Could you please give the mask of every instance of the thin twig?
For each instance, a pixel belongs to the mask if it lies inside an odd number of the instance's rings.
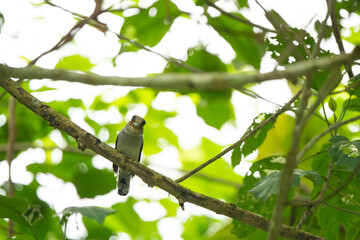
[[[226,16],[240,22],[248,25],[254,27],[258,28],[266,32],[271,32],[275,33],[276,31],[266,28],[257,24],[253,23],[246,19],[242,18],[238,16],[227,12],[219,7],[214,3],[210,0],[205,0],[206,4],[207,4],[212,7],[219,11],[219,12],[225,16]]]
[[[275,120],[280,114],[288,110],[293,102],[301,95],[302,91],[301,89],[300,91],[291,98],[289,102],[284,105],[284,106],[271,116],[262,122],[256,127],[241,138],[241,139],[218,154],[191,171],[175,181],[179,183],[183,181],[201,170],[221,157],[238,146],[251,136],[254,134],[271,121]]]
[[[341,211],[355,215],[356,215],[360,216],[360,212],[357,212],[342,208],[326,203],[325,204],[325,205],[338,210]]]
[[[320,45],[325,35],[326,24],[330,14],[329,13],[329,8],[326,15],[326,16],[321,25],[317,39],[316,43],[311,54],[312,58],[313,58],[317,57],[320,51]]]
[[[345,53],[345,50],[343,45],[342,40],[339,29],[338,22],[336,15],[335,8],[336,0],[327,0],[328,12],[330,13],[330,17],[331,19],[333,32],[338,46],[340,51],[340,53]],[[347,64],[345,64],[345,67],[348,74],[351,79],[354,75],[352,71],[351,66]]]

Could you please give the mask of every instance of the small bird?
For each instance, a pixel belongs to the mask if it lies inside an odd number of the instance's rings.
[[[134,115],[131,119],[126,125],[120,132],[117,136],[115,150],[116,149],[127,156],[133,158],[140,162],[141,153],[143,145],[143,128],[146,123],[144,119],[136,115]],[[133,176],[130,172],[118,167],[117,165],[113,164],[113,170],[117,175],[117,184],[118,194],[124,196],[128,194],[130,187],[130,181]]]

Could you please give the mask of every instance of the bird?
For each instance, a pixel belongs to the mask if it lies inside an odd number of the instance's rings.
[[[134,114],[131,119],[126,125],[119,133],[116,140],[115,149],[122,153],[131,158],[135,158],[140,163],[141,154],[143,146],[143,128],[146,123],[144,119]],[[126,170],[121,168],[114,164],[113,165],[113,170],[116,175],[117,173],[117,188],[118,194],[122,196],[126,196],[129,192],[130,188],[130,181],[133,176],[133,174]]]

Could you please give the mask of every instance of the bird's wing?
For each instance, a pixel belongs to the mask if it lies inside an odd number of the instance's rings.
[[[140,148],[140,150],[138,160],[139,163],[140,161],[141,156],[143,145],[143,141]]]
[[[114,164],[113,165],[113,170],[116,174],[118,171],[118,166]],[[118,137],[118,135],[116,139],[115,149],[117,149]]]

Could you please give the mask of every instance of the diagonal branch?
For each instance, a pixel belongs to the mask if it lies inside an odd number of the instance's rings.
[[[51,126],[62,130],[74,138],[78,142],[78,146],[81,150],[90,149],[100,155],[121,167],[140,177],[146,183],[151,187],[157,186],[176,197],[180,203],[189,202],[215,212],[215,213],[224,215],[260,229],[267,231],[272,220],[238,207],[234,204],[230,204],[193,191],[180,185],[169,178],[156,172],[118,152],[108,145],[102,142],[94,136],[78,126],[62,115],[53,110],[52,108],[44,104],[27,92],[18,84],[10,79],[3,76],[0,71],[0,85],[16,99],[22,104],[41,117],[50,123]],[[281,225],[281,236],[286,238],[295,239],[312,239],[316,240],[324,238],[309,233],[286,225]]]
[[[271,116],[262,122],[256,127],[245,135],[238,141],[236,142],[232,145],[228,147],[220,153],[215,156],[202,164],[196,168],[186,174],[180,178],[175,181],[179,183],[180,183],[201,170],[221,157],[241,144],[257,132],[268,123],[271,121],[275,120],[280,114],[288,110],[293,102],[301,95],[302,91],[301,89],[297,94],[294,95],[292,99],[281,108],[275,113]]]
[[[164,74],[148,77],[140,77],[136,78],[128,77],[102,76],[91,73],[86,74],[57,69],[53,70],[34,67],[14,68],[0,63],[0,71],[4,76],[23,79],[44,79],[63,80],[71,82],[78,82],[93,85],[107,85],[128,86],[149,87],[161,90],[173,90],[177,91],[186,90],[215,90],[217,91],[222,90],[237,89],[242,87],[247,84],[264,82],[265,81],[286,78],[292,78],[297,77],[314,72],[318,70],[324,70],[334,68],[345,63],[351,63],[355,60],[360,59],[360,47],[356,47],[351,54],[344,54],[331,57],[322,57],[317,59],[300,62],[288,65],[285,70],[277,70],[266,73],[245,73],[233,74],[216,72],[210,73],[193,73],[189,74],[179,73],[172,73]]]

